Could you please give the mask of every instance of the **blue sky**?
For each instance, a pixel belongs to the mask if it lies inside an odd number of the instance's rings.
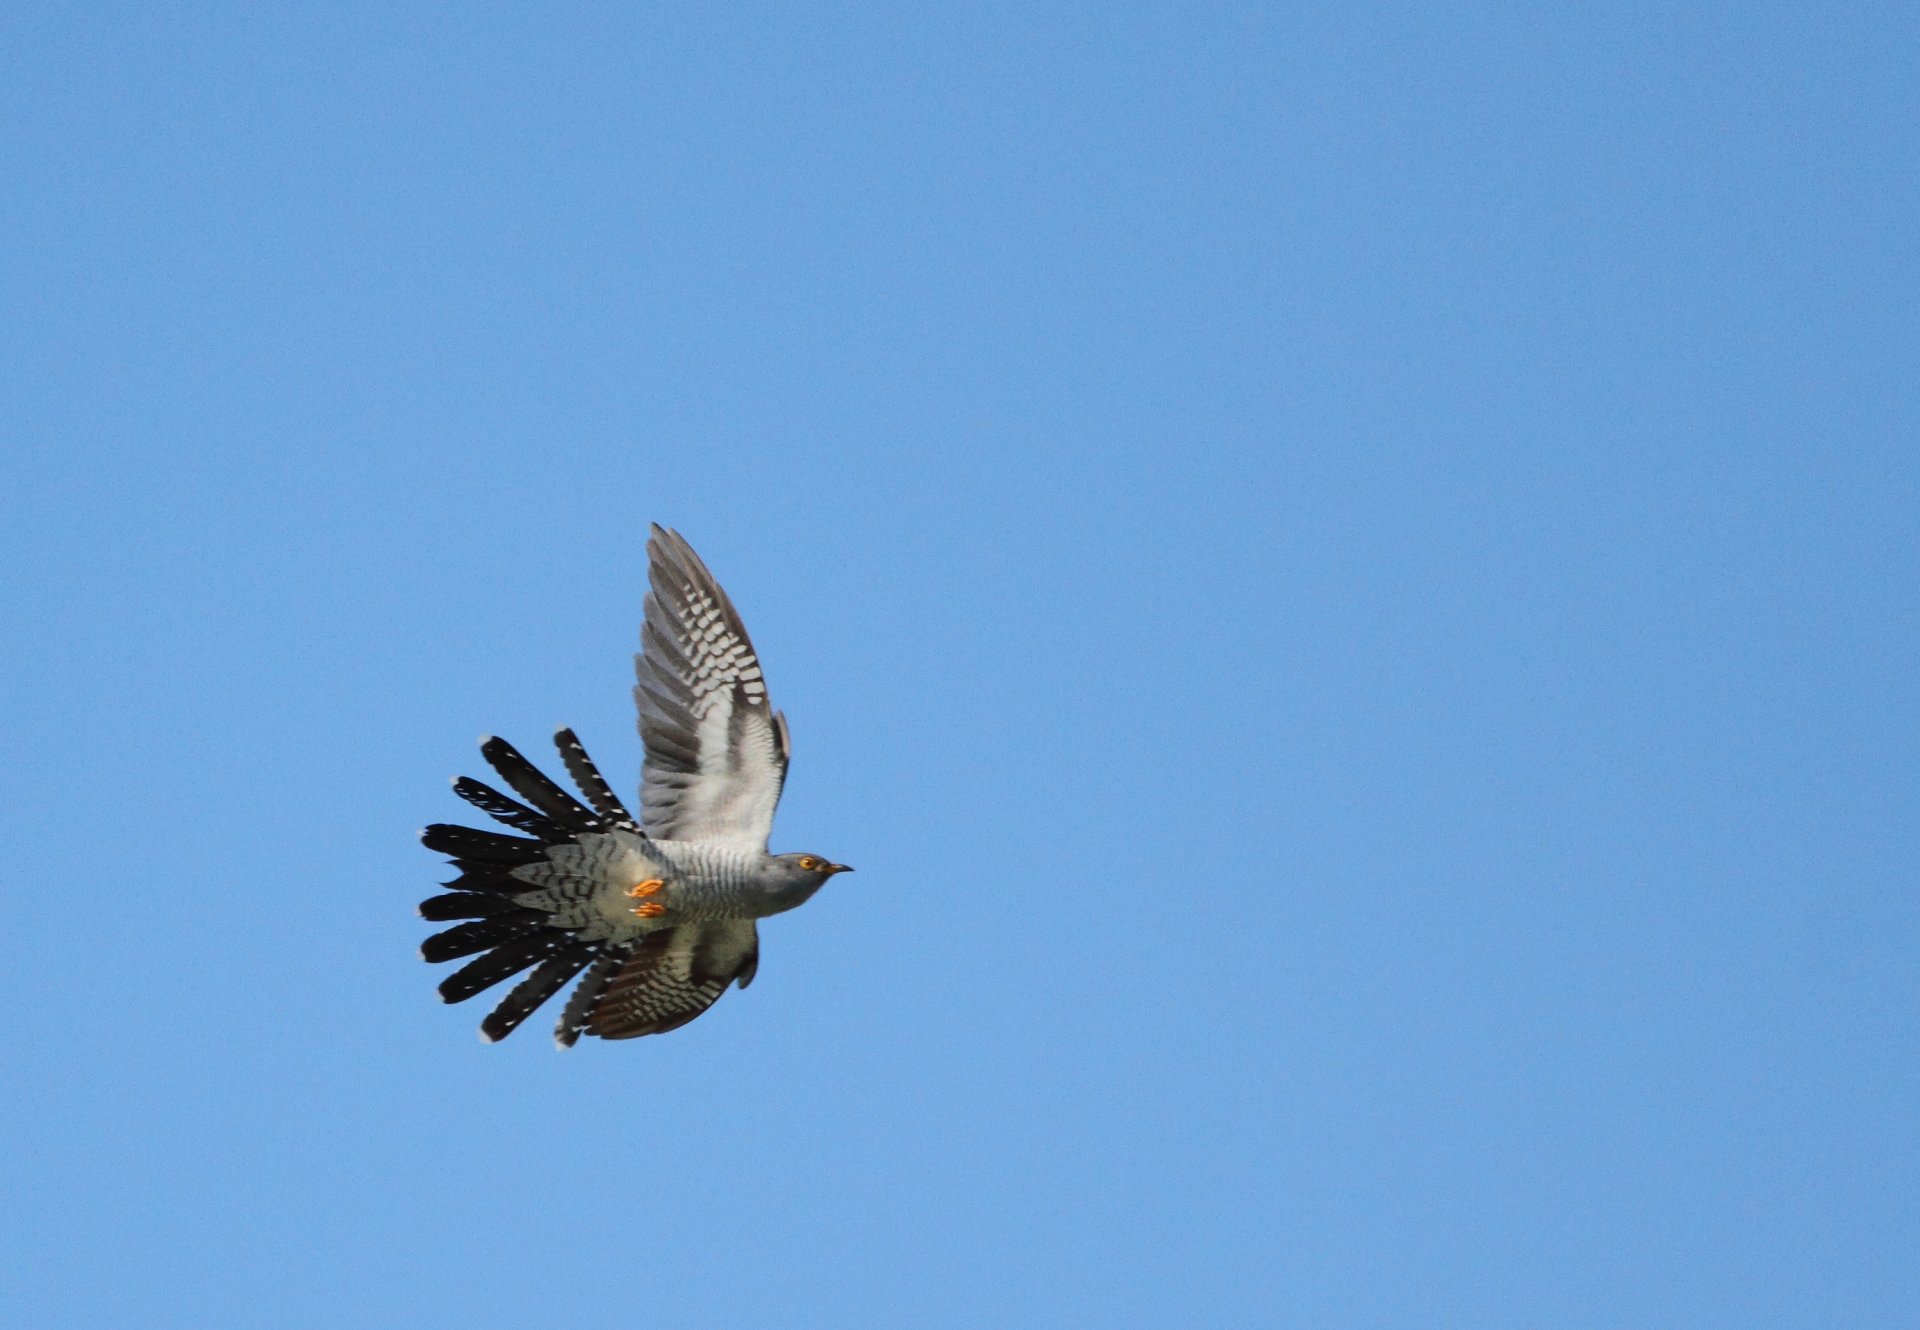
[[[19,1325],[1817,1326],[1910,1324],[1916,1307],[1916,500],[1916,22],[1908,6],[489,6],[19,6],[0,17],[10,73],[0,88],[4,618],[10,1107],[0,1189],[0,1319]],[[443,874],[413,833],[463,810],[446,787],[490,732],[528,747],[569,723],[626,791],[639,762],[627,695],[651,520],[683,529],[741,605],[794,731],[795,761],[774,848],[823,851],[861,870],[766,928],[758,982],[669,1037],[555,1053],[539,1022],[496,1048],[435,997],[412,908]]]

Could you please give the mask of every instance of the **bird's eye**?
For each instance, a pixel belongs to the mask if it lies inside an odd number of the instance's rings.
[[[812,871],[818,867],[818,861],[810,856],[802,856],[799,861],[799,865],[803,870]]]

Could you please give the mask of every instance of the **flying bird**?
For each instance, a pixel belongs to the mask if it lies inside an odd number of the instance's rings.
[[[788,726],[771,704],[756,654],[732,602],[681,535],[654,525],[648,544],[649,578],[634,692],[644,753],[638,820],[622,804],[569,728],[554,734],[561,759],[582,798],[553,782],[504,739],[483,738],[481,752],[512,794],[464,776],[454,782],[455,793],[519,835],[438,823],[421,832],[424,845],[449,857],[459,874],[418,908],[428,921],[463,921],[427,939],[420,952],[429,963],[476,957],[439,984],[443,1000],[458,1003],[531,969],[480,1024],[482,1039],[497,1042],[580,975],[555,1027],[556,1044],[569,1048],[584,1034],[619,1040],[673,1030],[705,1012],[732,983],[747,988],[758,965],[758,919],[801,906],[846,866],[814,853],[769,854],[768,841],[789,760]]]

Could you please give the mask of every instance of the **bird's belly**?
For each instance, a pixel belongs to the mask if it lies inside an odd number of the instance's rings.
[[[554,927],[577,930],[583,941],[629,941],[660,926],[661,911],[641,911],[676,876],[673,868],[644,838],[628,831],[582,834],[570,842],[549,847],[545,861],[513,869],[513,876],[527,883],[531,889],[514,897],[516,905],[548,911]]]

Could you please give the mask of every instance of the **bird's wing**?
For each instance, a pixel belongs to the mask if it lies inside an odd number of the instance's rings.
[[[788,765],[788,738],[784,718],[772,710],[757,657],[736,610],[703,563],[681,536],[656,525],[648,542],[651,592],[646,596],[641,655],[636,656],[636,700],[645,755],[642,786],[642,823],[647,834],[658,839],[706,841],[764,852]]]
[[[665,1032],[685,1024],[706,1011],[733,981],[745,989],[757,969],[758,947],[757,929],[753,920],[696,921],[647,935],[606,983],[584,1026],[587,1032],[606,1039],[623,1039]]]

